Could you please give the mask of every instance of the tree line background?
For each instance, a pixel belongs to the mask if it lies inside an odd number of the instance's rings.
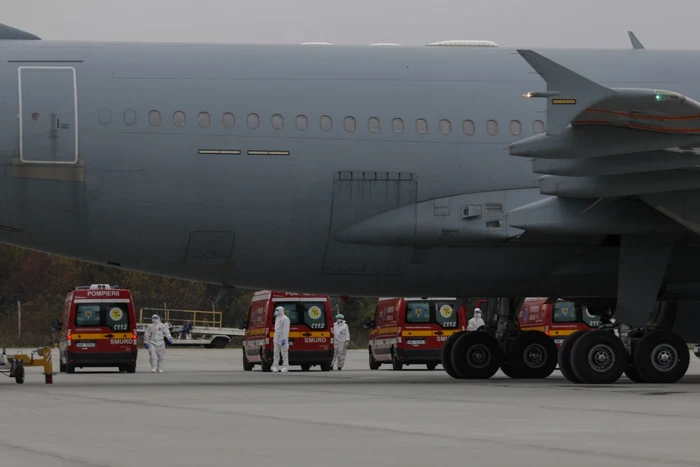
[[[74,286],[104,283],[129,288],[133,296],[138,317],[140,307],[162,308],[165,304],[172,309],[211,310],[220,290],[219,286],[167,278],[91,264],[5,245],[0,245],[0,346],[15,347],[52,345],[51,320],[61,317],[65,297]],[[343,313],[351,331],[351,347],[366,347],[368,334],[361,324],[365,317],[373,315],[376,305],[376,297],[352,297],[346,300],[331,297],[335,310]],[[223,325],[235,327],[241,318],[246,318],[251,296],[256,290],[236,289],[222,305]],[[21,307],[21,335],[18,331],[18,302]],[[231,346],[240,346],[239,340],[235,339]]]

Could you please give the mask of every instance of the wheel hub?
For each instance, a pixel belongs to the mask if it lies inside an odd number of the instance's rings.
[[[482,368],[488,365],[490,361],[491,357],[489,349],[485,346],[481,344],[477,344],[470,347],[467,351],[467,360],[470,366],[477,368]]]
[[[671,345],[663,343],[656,346],[651,353],[651,360],[652,364],[657,371],[664,372],[672,370],[678,364],[678,356],[676,350]]]
[[[606,344],[598,344],[589,351],[588,360],[590,367],[595,371],[601,373],[607,372],[615,365],[616,359],[614,350]]]
[[[525,363],[528,367],[533,369],[542,367],[546,363],[547,357],[547,352],[545,348],[540,344],[530,344],[524,349],[523,354],[523,359]]]

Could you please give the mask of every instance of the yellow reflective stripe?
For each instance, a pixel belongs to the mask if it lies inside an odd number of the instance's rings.
[[[394,334],[398,332],[398,327],[394,326],[395,327],[378,328],[376,331],[377,334]]]
[[[554,330],[550,329],[550,336],[567,336],[574,333],[575,332],[579,330],[577,329],[558,330]]]
[[[85,333],[81,334],[71,334],[71,337],[73,340],[78,339],[87,339],[91,340],[110,339],[126,339],[133,338],[133,333],[105,333],[107,334],[99,333]]]
[[[543,326],[521,326],[521,330],[526,331],[540,331],[544,332],[545,331],[545,327]]]
[[[415,331],[402,331],[401,335],[405,337],[417,337],[440,336],[449,336],[459,331],[457,330],[447,330],[443,331],[423,330],[418,331],[414,330]]]
[[[298,332],[289,332],[289,338],[317,337],[324,337],[329,338],[331,333],[328,331],[324,332],[318,331],[302,331]],[[274,332],[270,332],[269,336],[270,338],[274,337]]]
[[[264,328],[261,328],[257,329],[246,330],[246,335],[252,336],[263,335],[265,334],[265,330]]]

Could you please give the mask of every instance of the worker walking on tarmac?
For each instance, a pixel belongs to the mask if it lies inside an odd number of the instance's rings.
[[[467,331],[475,331],[479,329],[479,327],[486,325],[482,317],[482,312],[479,308],[475,308],[474,312],[474,316],[468,322],[468,326]]]
[[[337,370],[341,370],[344,365],[348,345],[350,338],[349,328],[344,319],[344,315],[338,314],[336,316],[336,320],[333,331],[334,339],[334,354],[331,368],[334,368],[337,361]]]
[[[290,328],[290,320],[285,314],[284,308],[280,306],[275,309],[275,328],[273,341],[274,345],[272,372],[277,372],[281,352],[283,362],[281,372],[288,372],[289,359],[288,354],[289,345],[288,341]]]
[[[152,315],[152,323],[145,329],[144,337],[145,347],[149,352],[151,368],[151,372],[163,373],[163,362],[165,354],[165,340],[172,345],[172,339],[171,334],[167,326],[162,323],[158,314]]]

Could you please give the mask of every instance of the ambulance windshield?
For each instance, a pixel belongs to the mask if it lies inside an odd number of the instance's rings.
[[[290,325],[304,325],[311,329],[317,330],[327,328],[326,309],[326,302],[278,302],[274,305],[284,307],[290,320]]]
[[[452,329],[457,328],[458,324],[457,313],[454,302],[442,301],[410,301],[406,303],[406,324],[436,324],[445,329]]]
[[[130,323],[127,305],[120,303],[108,304],[110,303],[81,303],[76,305],[75,320],[76,326],[83,327],[92,327],[94,326],[107,327],[113,331],[128,331]]]

